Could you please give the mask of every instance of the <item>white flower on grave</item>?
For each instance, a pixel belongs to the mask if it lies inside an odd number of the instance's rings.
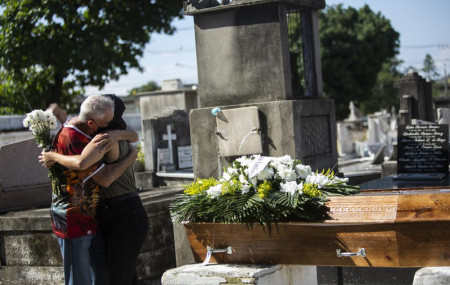
[[[241,184],[249,184],[248,180],[247,180],[245,175],[241,174],[239,176],[239,180]]]
[[[286,155],[284,156],[275,158],[274,157],[270,163],[271,167],[272,166],[278,171],[282,168],[284,169],[285,167],[292,168],[294,160],[288,155]]]
[[[297,177],[295,170],[290,166],[284,164],[280,164],[279,166],[278,164],[277,172],[278,176],[284,181],[288,182],[290,181],[294,181],[298,178]]]
[[[240,187],[242,194],[245,194],[249,192],[250,190],[250,185],[246,184],[242,184],[241,189]]]
[[[274,175],[275,174],[273,169],[269,167],[266,167],[256,175],[257,179],[262,181],[272,179]]]
[[[317,185],[319,189],[328,184],[332,182],[329,178],[329,177],[323,174],[319,173],[312,173],[311,175],[306,178],[305,183],[308,184],[315,184]]]
[[[237,169],[232,167],[229,167],[226,172],[230,174],[232,176],[238,175],[239,173]]]
[[[294,192],[298,192],[302,193],[303,187],[303,182],[302,182],[299,184],[298,185],[296,181],[289,181],[291,182],[281,183],[280,184],[280,188],[281,186],[280,192],[285,192],[290,194],[292,195],[296,193]]]
[[[300,178],[305,179],[310,175],[312,174],[312,171],[310,166],[309,165],[297,164],[295,168],[297,174]]]
[[[222,192],[222,184],[218,184],[216,185],[211,187],[206,191],[208,195],[212,197],[212,198],[216,198],[220,196]]]
[[[347,178],[340,178],[336,176],[334,177],[333,178],[331,182],[339,185],[346,185],[346,183],[347,183],[349,179]]]
[[[229,181],[233,178],[232,177],[229,173],[225,172],[222,174],[222,178],[219,180],[222,182]]]
[[[241,165],[243,167],[249,167],[251,165],[252,161],[253,160],[245,156],[243,156],[235,160],[238,161]]]

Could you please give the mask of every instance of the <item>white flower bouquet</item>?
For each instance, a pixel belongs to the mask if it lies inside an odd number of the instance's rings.
[[[23,125],[28,128],[33,134],[38,145],[46,150],[50,149],[52,145],[53,137],[51,133],[57,126],[57,120],[55,116],[51,112],[47,111],[39,110],[34,110],[26,115],[26,117],[23,121]]]
[[[28,113],[23,121],[23,125],[28,128],[32,132],[35,139],[39,147],[41,147],[46,151],[52,150],[53,138],[52,131],[56,129],[57,125],[57,120],[55,116],[49,111],[37,110],[33,110],[32,112]],[[53,191],[61,193],[61,184],[60,182],[62,178],[62,167],[60,164],[56,164],[49,169],[49,177],[52,183],[52,187]]]
[[[170,206],[171,213],[174,221],[233,223],[244,223],[251,225],[256,223],[270,227],[271,223],[286,221],[299,221],[322,220],[328,217],[326,205],[327,197],[334,195],[344,195],[355,194],[359,192],[359,186],[347,185],[348,179],[337,177],[331,170],[313,173],[310,166],[301,164],[301,162],[286,155],[279,158],[254,155],[249,157],[244,156],[237,159],[224,171],[220,179],[209,178],[205,179],[199,179],[187,186],[183,194],[177,196]]]

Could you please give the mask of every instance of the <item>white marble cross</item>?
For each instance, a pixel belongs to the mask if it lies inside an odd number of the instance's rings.
[[[168,126],[167,124],[167,134],[163,134],[163,140],[167,140],[168,142],[168,147],[170,151],[170,163],[173,164],[173,153],[172,140],[176,140],[176,133],[172,134],[171,127],[170,123]]]

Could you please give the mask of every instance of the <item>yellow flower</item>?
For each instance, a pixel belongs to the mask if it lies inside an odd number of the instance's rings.
[[[266,180],[258,186],[257,191],[260,198],[265,198],[269,192],[271,192],[273,188],[272,187],[271,183],[268,181]]]
[[[240,190],[241,184],[237,179],[233,179],[230,181],[226,181],[222,182],[222,194],[228,194],[235,195],[236,192]]]
[[[310,197],[317,197],[321,196],[321,191],[319,190],[317,185],[315,184],[307,183],[309,184],[304,184],[303,187],[302,192],[306,195]]]
[[[214,178],[207,178],[205,179],[197,179],[197,181],[185,186],[186,188],[184,191],[185,194],[193,196],[196,195],[200,195],[202,194],[212,186],[214,186],[218,184],[218,180],[217,182]]]

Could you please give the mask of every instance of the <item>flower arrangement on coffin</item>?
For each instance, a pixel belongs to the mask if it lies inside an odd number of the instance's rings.
[[[199,179],[187,186],[183,194],[177,196],[169,207],[174,221],[186,222],[241,223],[249,225],[260,224],[271,229],[271,223],[294,221],[301,221],[322,220],[328,218],[327,209],[325,203],[330,196],[355,194],[360,191],[358,186],[346,185],[348,179],[336,177],[333,171],[313,172],[310,166],[301,164],[300,160],[294,159],[287,155],[279,158],[254,155],[249,157],[245,156],[236,159],[223,173],[222,177],[218,180],[213,178]]]
[[[28,113],[23,121],[23,125],[28,128],[32,133],[39,147],[42,147],[45,151],[49,151],[52,149],[53,141],[54,136],[52,135],[52,131],[56,129],[57,125],[57,120],[55,116],[49,111],[37,110],[33,110],[32,112]],[[61,191],[61,184],[59,183],[62,172],[61,169],[62,165],[56,164],[49,169],[49,177],[52,183],[53,191]]]

